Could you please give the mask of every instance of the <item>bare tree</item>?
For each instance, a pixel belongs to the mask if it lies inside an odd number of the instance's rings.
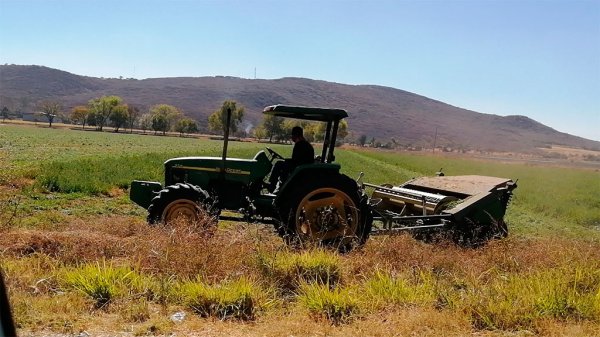
[[[59,102],[55,101],[43,101],[38,104],[38,108],[42,111],[39,112],[48,119],[49,124],[50,129],[51,127],[55,117],[58,115],[62,108],[61,104]]]

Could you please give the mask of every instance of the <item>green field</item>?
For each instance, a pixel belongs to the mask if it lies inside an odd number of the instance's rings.
[[[19,327],[24,332],[52,331],[62,333],[89,331],[138,334],[261,335],[449,335],[468,335],[484,331],[488,334],[593,335],[600,329],[600,172],[596,170],[489,161],[451,156],[414,154],[353,148],[340,149],[335,153],[343,172],[354,178],[364,171],[366,182],[398,184],[417,176],[432,175],[442,167],[447,175],[478,174],[518,179],[518,186],[506,217],[511,235],[477,250],[465,249],[446,244],[432,246],[413,240],[410,236],[374,237],[361,250],[343,256],[327,251],[294,252],[287,249],[267,225],[222,222],[214,236],[208,237],[186,231],[146,227],[145,211],[128,201],[127,190],[132,179],[162,181],[162,163],[170,157],[191,155],[220,156],[222,142],[205,139],[169,137],[6,125],[0,125],[0,255]],[[287,157],[292,152],[289,145],[231,142],[228,155],[248,159],[267,145]],[[179,311],[187,313],[183,322],[174,323],[170,316]]]

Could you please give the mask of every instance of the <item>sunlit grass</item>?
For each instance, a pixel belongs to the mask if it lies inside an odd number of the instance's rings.
[[[6,219],[15,208],[17,217],[0,231],[0,263],[7,282],[18,327],[73,335],[91,327],[89,321],[115,319],[120,330],[143,334],[167,334],[184,325],[190,330],[218,320],[254,320],[246,325],[233,321],[228,328],[266,326],[260,335],[270,335],[282,316],[300,326],[312,319],[325,327],[323,334],[341,335],[346,326],[351,335],[370,333],[369,327],[386,325],[378,317],[437,312],[444,327],[460,325],[455,332],[436,330],[433,318],[415,318],[414,325],[427,321],[434,336],[457,335],[456,331],[494,336],[503,334],[576,335],[589,336],[600,327],[600,231],[593,228],[600,226],[600,175],[599,171],[484,161],[464,158],[420,155],[359,149],[337,150],[335,154],[343,172],[354,178],[364,171],[366,182],[399,184],[415,176],[431,175],[442,167],[447,174],[478,174],[520,179],[506,217],[512,236],[475,250],[418,243],[409,236],[372,237],[362,249],[343,256],[327,250],[290,251],[268,227],[238,223],[220,226],[210,238],[164,228],[149,228],[144,224],[145,211],[129,202],[126,191],[131,179],[163,180],[163,160],[186,155],[220,156],[221,141],[5,126],[0,136],[1,187],[0,220]],[[230,156],[251,159],[266,144],[231,142]],[[180,310],[194,317],[174,324],[169,317]],[[291,152],[291,145],[268,145],[287,157]],[[286,335],[304,335],[292,329]],[[572,326],[585,328],[570,331]]]
[[[2,135],[6,152],[2,160],[6,162],[12,177],[21,175],[36,180],[36,186],[46,190],[68,193],[79,192],[91,195],[106,194],[116,188],[126,189],[133,179],[163,181],[163,162],[171,157],[197,155],[202,156],[220,156],[222,142],[217,140],[106,133],[48,129],[18,126],[6,126]],[[364,182],[399,184],[417,176],[432,175],[442,167],[448,175],[474,174],[504,177],[519,180],[513,201],[508,210],[507,218],[511,226],[522,229],[527,233],[542,233],[555,230],[570,231],[576,228],[598,228],[600,224],[600,172],[586,170],[511,163],[494,162],[454,157],[418,155],[413,154],[363,149],[337,150],[337,160],[342,166],[342,172],[356,179],[361,171],[365,173]],[[231,142],[229,146],[230,157],[251,158],[266,144],[237,142]],[[284,155],[289,155],[292,146],[269,144]],[[530,226],[539,219],[548,222],[549,226]],[[2,180],[10,180],[8,175]]]
[[[264,254],[258,255],[258,263],[265,276],[271,279],[284,290],[289,291],[293,291],[299,287],[302,283],[311,283],[322,284],[334,287],[341,280],[340,257],[333,252],[317,249],[300,252],[295,252],[287,251],[279,252],[274,256],[267,256]]]
[[[130,297],[139,298],[147,297],[151,292],[151,282],[146,278],[136,271],[129,267],[123,266],[115,266],[104,261],[91,264],[87,264],[67,270],[60,276],[67,287],[71,287],[93,299],[95,302],[95,308],[102,308],[109,304],[116,298]]]
[[[597,295],[600,290],[600,270],[588,267],[580,267],[568,268],[555,268],[522,275],[508,275],[496,278],[488,284],[474,284],[469,290],[465,299],[456,304],[457,308],[471,317],[474,327],[485,329],[519,329],[532,327],[535,322],[542,319],[600,320],[600,303]]]
[[[214,317],[222,320],[229,319],[251,320],[254,319],[258,311],[268,305],[269,301],[265,293],[257,283],[245,278],[241,278],[237,280],[216,285],[211,285],[199,279],[184,282],[177,288],[176,292],[182,303],[202,317]]]
[[[356,290],[349,288],[331,288],[326,284],[314,284],[304,283],[300,286],[298,300],[302,304],[315,319],[325,319],[329,321],[333,324],[340,324],[349,323],[359,315],[361,304],[357,297]]]
[[[394,276],[389,273],[378,270],[372,277],[368,278],[364,285],[365,291],[361,293],[365,302],[374,308],[380,309],[395,305],[402,306],[429,306],[434,304],[436,299],[435,292],[436,286],[434,277],[429,272],[421,271],[414,282],[404,275],[398,275]]]

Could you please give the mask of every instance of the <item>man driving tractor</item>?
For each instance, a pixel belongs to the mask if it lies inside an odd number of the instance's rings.
[[[275,163],[271,172],[267,189],[271,192],[275,190],[279,182],[284,182],[292,171],[299,165],[310,164],[314,162],[314,149],[310,143],[303,137],[303,129],[299,126],[294,126],[292,130],[291,136],[294,146],[291,158],[279,161]]]

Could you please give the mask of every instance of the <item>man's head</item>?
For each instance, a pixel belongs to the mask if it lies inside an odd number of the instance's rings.
[[[303,135],[303,131],[302,127],[298,126],[296,126],[292,128],[292,141],[295,142],[296,142],[304,138]]]

